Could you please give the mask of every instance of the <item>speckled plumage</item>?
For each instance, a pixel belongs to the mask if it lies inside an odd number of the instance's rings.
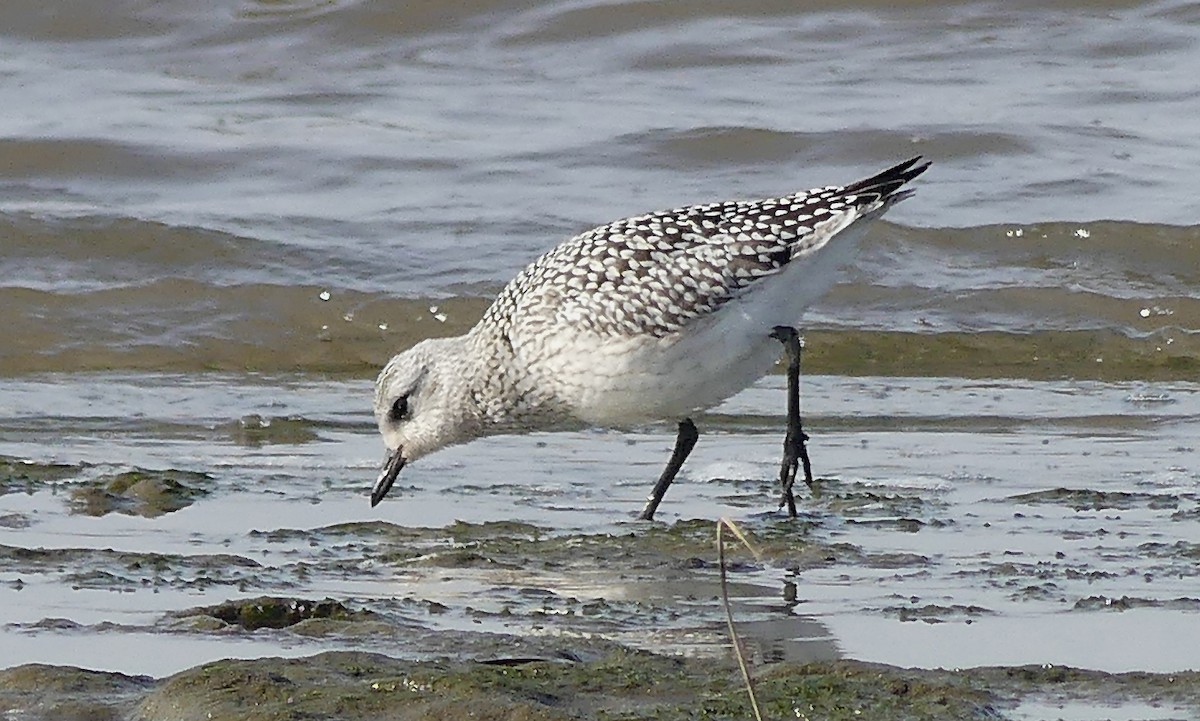
[[[777,198],[696,205],[619,220],[578,235],[539,258],[508,284],[484,316],[484,323],[506,326],[524,297],[553,287],[567,292],[558,310],[561,318],[599,334],[634,336],[646,334],[661,338],[682,328],[691,320],[712,312],[760,280],[781,270],[791,259],[828,240],[814,229],[849,209],[878,202],[879,194],[857,195],[844,188],[832,186]]]
[[[835,270],[853,254],[855,242],[869,222],[909,193],[899,188],[928,168],[916,158],[845,187],[831,186],[768,199],[695,205],[623,219],[591,230],[566,241],[530,264],[503,289],[476,326],[463,337],[425,341],[390,360],[378,378],[374,410],[388,450],[408,461],[442,447],[490,434],[586,425],[621,425],[682,416],[716,404],[767,371],[779,352],[769,335],[773,326],[795,324],[804,308],[832,284]],[[399,400],[404,399],[405,414],[395,414]]]

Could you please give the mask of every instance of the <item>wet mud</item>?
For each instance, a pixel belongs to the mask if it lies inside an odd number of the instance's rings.
[[[628,719],[753,719],[746,689],[734,665],[727,660],[671,657],[583,640],[543,651],[543,657],[494,655],[499,644],[478,643],[481,659],[410,661],[375,653],[330,652],[294,659],[220,660],[160,679],[32,664],[0,671],[0,700],[8,711],[29,719],[143,719],[152,721],[343,719],[435,719],[462,718],[520,720]],[[1022,710],[1086,705],[1098,713],[1122,714],[1122,707],[1152,707],[1169,718],[1193,717],[1200,708],[1200,674],[1107,673],[1052,666],[990,667],[961,670],[921,670],[843,660],[809,664],[779,663],[754,668],[753,687],[765,718],[939,720],[1028,718]]]
[[[348,598],[254,596],[164,613],[144,629],[48,618],[26,626],[25,632],[76,635],[145,632],[187,638],[233,636],[279,644],[334,643],[344,649],[291,658],[224,659],[158,678],[30,663],[0,672],[0,704],[25,719],[343,719],[752,719],[747,693],[732,659],[723,625],[714,522],[696,520],[654,525],[636,524],[609,532],[564,534],[526,522],[455,523],[442,528],[413,528],[378,521],[253,533],[287,557],[291,548],[320,548],[315,558],[269,568],[235,556],[180,556],[57,549],[34,552],[6,548],[0,570],[33,573],[59,569],[65,582],[115,590],[153,582],[189,586],[215,577],[247,587],[260,575],[280,585],[300,585],[313,576],[349,579],[385,575],[404,579],[402,596]],[[784,568],[795,578],[805,570],[859,567],[921,573],[932,561],[917,554],[875,554],[851,543],[821,541],[818,523],[765,517],[744,524],[759,555],[733,545],[726,549],[733,608],[765,718],[1022,719],[1078,704],[1120,715],[1122,708],[1152,707],[1166,714],[1152,718],[1189,718],[1200,712],[1200,673],[1107,673],[1050,665],[924,670],[826,657],[802,663],[763,638],[805,590],[788,581],[773,602],[764,601],[763,571]],[[946,505],[903,493],[872,493],[853,484],[823,481],[815,503],[853,517],[899,514],[935,521]],[[997,612],[975,605],[919,603],[914,599],[870,613],[923,624],[970,623]],[[1096,597],[1078,600],[1075,612],[1138,608],[1140,599]],[[983,574],[985,584],[1006,577],[1027,579],[1042,572],[1001,561]],[[1048,502],[1073,505],[1080,494],[1048,493]],[[1195,611],[1200,599],[1182,599],[1171,607]],[[691,645],[688,653],[662,653],[649,650]],[[65,573],[67,568],[93,567],[91,574]]]
[[[1,705],[19,718],[452,718],[750,718],[744,689],[731,659],[715,536],[716,518],[734,517],[756,549],[726,548],[729,604],[765,710],[773,718],[1175,719],[1196,717],[1197,626],[1200,531],[1193,430],[1200,413],[1200,391],[1191,383],[1055,382],[901,378],[804,378],[805,402],[823,411],[806,419],[821,477],[800,495],[799,519],[777,511],[781,379],[769,378],[698,421],[706,435],[654,524],[632,521],[673,440],[670,428],[488,439],[414,464],[385,503],[372,510],[364,495],[379,458],[370,417],[345,399],[367,395],[370,385],[290,378],[260,382],[138,377],[4,388],[0,485],[0,643],[10,660],[0,677]],[[51,392],[76,414],[47,417],[40,399]],[[53,437],[82,450],[69,456],[44,453]]]
[[[153,518],[185,508],[210,492],[213,477],[204,473],[171,469],[159,470],[138,468],[116,471],[88,464],[39,463],[0,455],[0,495],[8,493],[23,493],[30,494],[49,489],[67,488],[66,500],[71,512],[96,517],[116,513]]]
[[[162,472],[139,470],[121,472],[114,476],[101,478],[73,488],[70,493],[70,503],[73,511],[91,516],[101,516],[114,512],[151,518],[176,511],[191,505],[198,498],[210,492],[200,484],[210,483],[212,479],[205,474],[174,471]]]

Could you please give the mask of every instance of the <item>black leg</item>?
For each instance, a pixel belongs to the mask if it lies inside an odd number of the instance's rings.
[[[800,337],[795,328],[787,326],[776,326],[770,335],[783,343],[788,361],[787,374],[787,427],[784,445],[784,450],[780,473],[781,495],[780,508],[787,506],[789,516],[795,518],[797,514],[793,491],[793,487],[799,464],[803,466],[805,482],[812,489],[813,480],[810,461],[805,443],[809,438],[803,431],[800,415],[799,400],[799,380],[801,345]]]
[[[698,436],[698,432],[694,423],[689,417],[679,423],[675,446],[669,462],[658,480],[639,517],[642,520],[653,520],[654,515],[668,488],[696,443]]]

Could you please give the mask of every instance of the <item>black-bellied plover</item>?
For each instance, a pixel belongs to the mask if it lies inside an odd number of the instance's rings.
[[[719,403],[765,374],[778,358],[780,341],[788,358],[788,429],[780,475],[783,505],[795,516],[791,487],[800,461],[811,486],[811,476],[798,407],[799,337],[794,327],[804,310],[836,281],[835,271],[851,258],[867,225],[912,192],[899,189],[927,169],[917,157],[845,187],[829,186],[774,198],[695,205],[620,220],[576,236],[535,260],[505,287],[481,319],[466,335],[425,340],[388,361],[377,379],[373,408],[388,454],[371,496],[372,507],[381,502],[406,464],[439,449],[489,435],[593,426],[624,427],[668,419],[679,420],[675,449],[641,514],[651,520],[662,498],[699,436],[690,416]]]

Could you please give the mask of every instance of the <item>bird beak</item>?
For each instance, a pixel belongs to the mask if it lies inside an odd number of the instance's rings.
[[[398,448],[389,452],[386,458],[381,472],[373,488],[371,496],[371,506],[375,507],[388,493],[392,487],[395,480],[407,461],[402,455],[402,449]]]

